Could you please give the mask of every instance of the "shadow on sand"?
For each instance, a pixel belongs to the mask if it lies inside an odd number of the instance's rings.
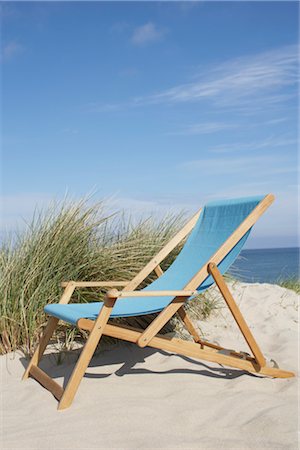
[[[212,367],[200,361],[185,356],[177,355],[175,356],[192,364],[195,368],[183,368],[164,370],[154,370],[133,367],[138,363],[143,363],[150,356],[154,354],[162,354],[167,358],[171,355],[165,351],[154,349],[149,347],[141,348],[129,343],[127,344],[118,344],[104,351],[98,350],[95,354],[90,363],[88,368],[95,367],[99,368],[99,373],[92,373],[86,372],[84,376],[87,378],[106,378],[112,375],[121,376],[129,375],[156,374],[196,374],[213,378],[230,379],[234,379],[246,375],[250,377],[256,377],[256,374],[251,374],[243,370],[225,368],[221,366],[217,367]],[[39,365],[39,367],[47,373],[51,378],[64,378],[63,387],[65,387],[70,377],[80,353],[81,349],[77,349],[71,351],[63,352],[62,362],[59,362],[59,354],[55,352],[44,355]],[[110,373],[101,373],[101,366],[112,366]],[[25,369],[28,364],[28,359],[22,356],[21,361]],[[121,366],[115,370],[116,365]]]

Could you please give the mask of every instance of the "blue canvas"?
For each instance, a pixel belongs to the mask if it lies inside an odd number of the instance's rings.
[[[265,196],[257,196],[255,197],[209,202],[203,209],[194,228],[177,258],[164,274],[143,290],[183,290],[192,277],[207,263],[219,248],[253,210]],[[133,297],[129,298],[123,298],[117,301],[112,311],[110,318],[136,316],[159,312],[163,309],[172,301],[174,297]],[[102,301],[82,304],[50,304],[45,307],[45,313],[75,325],[80,318],[96,319],[102,307]],[[223,275],[235,260],[239,254],[249,235],[250,229],[224,258],[217,267]],[[208,276],[197,289],[201,293],[214,283],[212,277]]]

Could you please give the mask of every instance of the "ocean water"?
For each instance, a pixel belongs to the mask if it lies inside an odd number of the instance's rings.
[[[239,279],[246,282],[261,282],[274,283],[281,279],[295,278],[299,279],[299,248],[275,248],[273,249],[265,249],[243,250],[236,261],[231,267],[229,271],[230,274]]]

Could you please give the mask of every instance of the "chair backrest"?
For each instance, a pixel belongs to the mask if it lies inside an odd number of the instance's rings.
[[[196,224],[183,248],[171,266],[166,270],[162,276],[145,288],[145,290],[175,290],[183,289],[199,270],[202,266],[206,264],[219,248],[246,218],[262,200],[264,196],[226,200],[208,203],[203,209]],[[235,260],[239,254],[248,237],[251,230],[249,230],[239,241],[223,259],[218,266],[223,275]],[[206,289],[214,282],[209,275],[201,284],[198,288],[199,291]]]

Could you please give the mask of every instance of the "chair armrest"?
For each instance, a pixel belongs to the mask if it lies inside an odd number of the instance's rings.
[[[104,287],[125,286],[130,282],[128,281],[99,281],[101,282],[95,281],[77,281],[79,282],[73,281],[69,281],[65,282],[62,282],[61,285],[62,287],[66,287],[71,284],[72,286],[79,287]]]
[[[193,295],[197,295],[198,293],[197,291],[187,290],[183,290],[149,291],[119,291],[115,289],[114,289],[107,291],[106,296],[108,298],[113,298],[136,297],[158,297],[162,296],[183,297],[189,297]]]

